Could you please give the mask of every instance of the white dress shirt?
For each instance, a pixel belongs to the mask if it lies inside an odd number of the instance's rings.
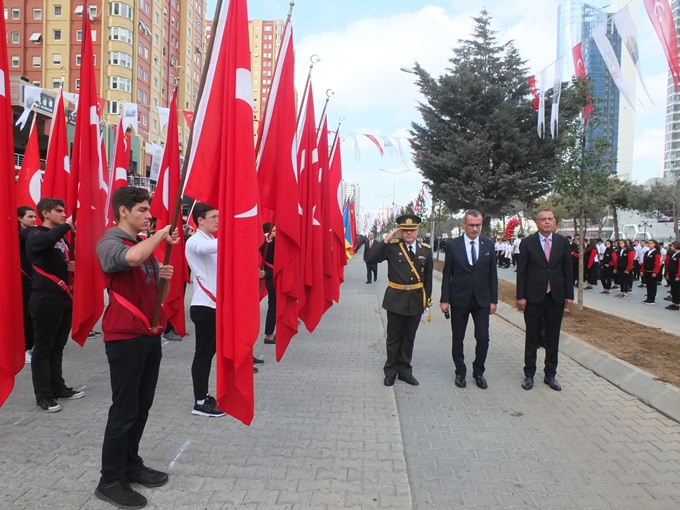
[[[195,234],[187,241],[185,250],[187,262],[191,268],[192,274],[192,279],[194,282],[191,306],[203,306],[216,308],[216,304],[203,290],[195,280],[199,278],[202,285],[212,293],[216,297],[217,258],[217,238],[200,230],[196,230]]]
[[[480,249],[479,237],[473,240],[469,238],[464,234],[463,236],[465,244],[468,261],[469,265],[473,265],[472,255],[471,248],[471,243],[474,243],[477,259],[479,259],[480,253]]]

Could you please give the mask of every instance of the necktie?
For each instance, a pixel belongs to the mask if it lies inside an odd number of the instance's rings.
[[[475,265],[477,262],[477,255],[476,251],[475,242],[470,240],[472,265]]]
[[[544,239],[544,252],[547,260],[549,261],[550,257],[551,250],[550,241],[548,237],[547,237],[545,238]],[[549,293],[551,290],[550,282],[548,280],[548,284],[546,293]]]
[[[369,243],[369,249],[372,249],[372,245],[373,241],[371,240]]]
[[[412,261],[414,259],[415,255],[412,245],[409,245],[408,251],[409,249],[409,255]]]

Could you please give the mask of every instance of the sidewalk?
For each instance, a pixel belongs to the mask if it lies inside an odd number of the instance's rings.
[[[190,371],[194,333],[181,342],[165,342],[159,385],[140,451],[148,465],[170,472],[170,483],[158,489],[142,489],[152,509],[392,509],[618,509],[680,509],[680,425],[561,353],[558,377],[565,389],[558,394],[539,381],[530,393],[521,389],[524,332],[499,316],[491,318],[492,338],[486,374],[490,389],[480,391],[469,378],[466,390],[454,387],[450,324],[436,310],[431,323],[420,326],[412,362],[421,386],[411,387],[398,380],[393,388],[383,387],[384,339],[384,312],[380,307],[386,282],[386,266],[380,264],[378,284],[365,285],[365,265],[357,258],[348,264],[340,303],[329,310],[314,334],[300,332],[279,365],[274,360],[274,347],[258,342],[254,352],[267,360],[255,377],[256,407],[254,423],[248,428],[230,418],[208,419],[191,415],[192,397]],[[19,374],[14,392],[0,410],[0,509],[113,509],[92,495],[99,476],[101,443],[110,395],[108,371],[101,339],[92,339],[81,349],[71,341],[66,348],[64,373],[68,383],[87,392],[85,399],[63,402],[63,411],[50,415],[35,407],[28,367]],[[466,354],[471,363],[475,341],[467,341]],[[440,282],[435,281],[434,302],[438,302]]]

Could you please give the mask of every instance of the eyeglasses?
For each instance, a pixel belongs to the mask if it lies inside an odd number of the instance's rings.
[[[213,215],[207,216],[204,218],[207,219],[213,220],[213,219],[217,220],[219,217],[218,213]]]

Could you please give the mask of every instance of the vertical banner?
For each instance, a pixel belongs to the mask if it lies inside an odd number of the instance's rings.
[[[651,103],[655,104],[650,95],[644,81],[639,60],[640,56],[639,53],[637,37],[637,28],[630,14],[628,4],[613,15],[613,19],[622,41],[632,60],[641,83],[646,95]]]
[[[623,77],[620,66],[613,48],[609,40],[606,35],[606,25],[602,24],[592,31],[592,36],[609,72],[614,82],[622,95],[635,111],[634,100],[630,87]]]
[[[550,130],[552,138],[556,138],[558,134],[559,116],[559,107],[561,96],[561,91],[562,83],[561,76],[563,61],[563,57],[560,57],[554,65],[554,79],[550,126]]]
[[[678,46],[676,29],[671,8],[667,0],[643,0],[648,15],[651,22],[654,27],[666,57],[669,64],[670,71],[674,81],[676,92],[680,84],[680,66],[678,62]]]

